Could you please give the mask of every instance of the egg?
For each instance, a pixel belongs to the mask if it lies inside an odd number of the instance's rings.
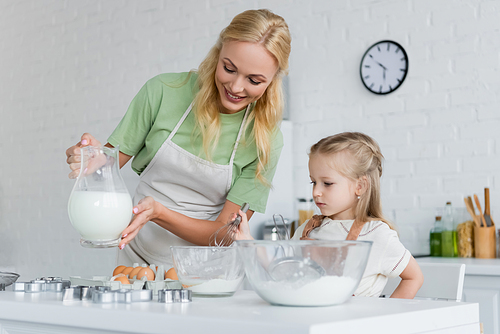
[[[112,277],[113,276],[114,276],[122,272],[126,267],[127,266],[121,265],[118,266],[114,269]]]
[[[178,279],[178,277],[174,267],[171,268],[167,271],[165,275],[165,279],[179,280]]]
[[[135,268],[131,267],[126,267],[121,273],[121,274],[128,275],[129,275],[129,273]]]
[[[113,280],[121,282],[123,284],[130,284],[130,282],[126,276],[121,276],[117,277]]]
[[[155,276],[154,272],[151,268],[147,267],[141,267],[141,270],[138,271],[136,275],[136,279],[140,280],[142,277],[146,277],[148,281],[149,280],[154,280]]]
[[[135,267],[128,275],[130,279],[131,277],[131,279],[135,277],[133,276],[137,276],[135,275],[140,271],[142,267],[140,266]]]

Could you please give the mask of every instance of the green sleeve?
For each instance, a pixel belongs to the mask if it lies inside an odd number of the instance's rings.
[[[130,156],[134,156],[144,147],[146,138],[150,131],[154,121],[154,117],[150,103],[148,91],[148,83],[146,83],[134,98],[131,103],[125,115],[108,139],[109,143],[114,146],[118,145],[121,152]]]
[[[250,203],[250,210],[262,213],[265,213],[270,190],[270,188],[265,185],[255,177],[255,173],[258,161],[256,158],[254,161],[243,169],[241,174],[235,181],[228,194],[227,199],[228,200],[239,205],[246,203]],[[283,136],[280,129],[278,129],[273,135],[271,145],[270,160],[263,175],[271,184],[274,177],[279,159],[283,146]]]

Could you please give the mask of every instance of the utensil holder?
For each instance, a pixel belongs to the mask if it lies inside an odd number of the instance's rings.
[[[480,227],[474,226],[474,234],[475,258],[496,258],[496,232],[495,234],[496,229],[495,225],[488,227]]]

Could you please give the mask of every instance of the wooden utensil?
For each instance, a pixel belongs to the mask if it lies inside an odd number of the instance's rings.
[[[471,196],[468,196],[467,199],[468,204],[475,216],[475,221],[474,219],[475,224],[479,227],[481,227],[481,218],[480,216],[475,214],[475,207],[472,200]]]
[[[482,221],[481,227],[487,227],[486,224],[483,213],[482,214],[482,209],[478,198],[476,194],[474,194],[474,198],[480,214],[481,218],[481,223]]]
[[[485,206],[484,217],[486,224],[487,227],[494,225],[494,224],[490,215],[490,205],[489,192],[489,188],[486,187],[484,190],[485,194]]]
[[[470,196],[468,197],[464,197],[465,207],[466,205],[467,210],[471,216],[473,220],[475,225],[479,228],[481,224],[478,218],[480,218],[475,214],[475,210],[472,201],[471,197]]]

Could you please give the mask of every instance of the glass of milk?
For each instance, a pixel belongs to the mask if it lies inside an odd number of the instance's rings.
[[[81,148],[81,169],[70,196],[68,204],[68,212],[71,223],[81,236],[80,242],[82,246],[90,248],[106,248],[118,246],[122,231],[127,227],[131,220],[133,204],[119,169],[119,151],[118,147],[113,148],[88,146]]]

